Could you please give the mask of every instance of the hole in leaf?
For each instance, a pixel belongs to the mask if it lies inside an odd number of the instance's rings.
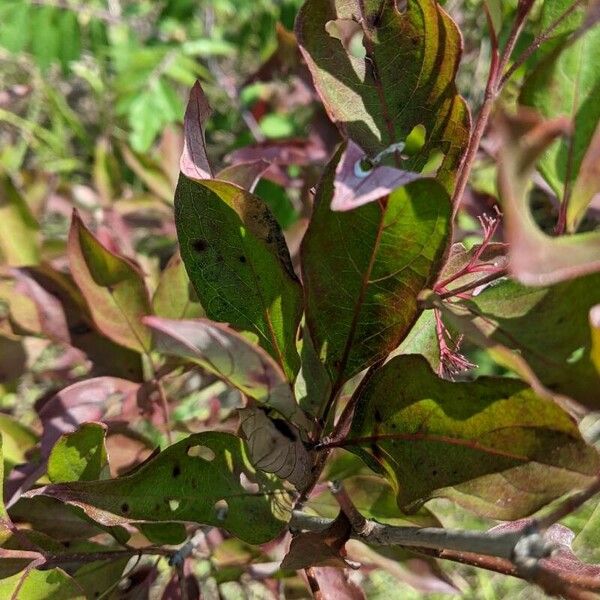
[[[363,43],[364,33],[360,24],[351,19],[339,19],[328,21],[325,25],[325,29],[331,38],[338,39],[348,54],[356,58],[363,59],[366,57],[366,50]]]
[[[229,508],[227,503],[223,498],[215,503],[214,507],[216,515],[217,520],[224,521],[227,517],[228,512]]]
[[[196,445],[189,448],[187,452],[188,456],[193,457],[197,457],[210,462],[214,460],[216,455],[211,449],[205,446],[200,445]]]
[[[128,513],[129,511],[129,507],[128,503],[123,503],[121,506],[121,511],[124,513]]]
[[[421,150],[425,144],[427,131],[423,124],[417,124],[406,137],[404,151],[407,156],[413,156]]]
[[[181,467],[177,464],[173,467],[172,474],[174,478],[178,478],[181,473]]]
[[[180,504],[180,503],[178,500],[174,499],[170,499],[168,502],[170,510],[174,512],[175,511],[179,508]]]
[[[374,167],[374,163],[366,156],[356,162],[354,166],[354,175],[359,178],[363,178],[367,177]]]
[[[240,485],[248,492],[253,494],[257,494],[260,489],[258,484],[251,481],[243,471],[240,475]]]

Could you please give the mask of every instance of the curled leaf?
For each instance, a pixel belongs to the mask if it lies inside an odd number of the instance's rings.
[[[247,442],[250,460],[255,467],[265,472],[273,474],[292,483],[299,490],[304,490],[310,482],[312,473],[311,469],[312,465],[311,456],[304,445],[297,429],[293,426],[280,419],[270,419],[263,410],[256,408],[245,408],[239,410],[240,418],[240,433]]]
[[[199,81],[196,81],[191,90],[184,117],[184,147],[180,162],[180,171],[191,179],[210,179],[213,175],[208,159],[204,135],[204,124],[210,115],[212,111]]]

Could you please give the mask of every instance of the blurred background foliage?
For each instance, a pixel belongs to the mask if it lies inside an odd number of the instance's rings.
[[[64,250],[72,209],[76,207],[93,223],[101,240],[140,262],[151,290],[156,289],[160,275],[176,246],[172,207],[182,142],[183,113],[190,87],[199,78],[215,111],[207,125],[207,144],[214,166],[226,164],[226,155],[240,148],[267,141],[300,143],[316,133],[328,149],[337,139],[303,72],[290,31],[301,0],[1,0],[0,5],[0,257],[3,268],[52,262],[54,269],[65,265]],[[37,438],[27,426],[35,424],[34,402],[83,373],[69,363],[65,372],[56,367],[63,351],[38,335],[43,326],[35,322],[25,294],[17,293],[4,270],[0,278],[0,409],[13,415],[1,414],[0,429],[13,444],[5,449],[9,468],[22,460]],[[303,228],[295,229],[310,209],[309,192],[327,158],[322,152],[318,160],[287,164],[260,181],[256,192],[267,202],[286,231],[293,255]],[[458,77],[459,86],[474,111],[482,101],[491,48],[483,0],[448,0],[443,3],[464,33],[464,57]],[[461,239],[468,246],[482,241],[476,216],[495,205],[495,164],[484,157],[476,166],[465,212],[460,215]],[[511,578],[460,568],[452,571],[466,598],[540,598],[544,595]],[[203,387],[195,380],[182,383],[182,402],[172,414],[175,423],[197,423],[211,417],[211,399],[219,397],[225,410],[236,402],[219,382]],[[413,591],[381,570],[372,572],[367,587],[369,598],[423,598],[423,591]],[[518,0],[486,0],[499,39],[506,38]],[[447,506],[440,509],[450,526],[485,527],[485,523],[457,514]],[[542,1],[538,1],[518,46],[525,47],[537,33]],[[471,352],[481,374],[498,369],[483,352]],[[588,507],[568,524],[581,531],[593,507]],[[519,72],[504,94],[514,100],[520,83]],[[158,444],[159,436],[149,422],[145,434]],[[10,312],[11,328],[24,337],[5,335]],[[241,597],[224,589],[222,597]]]

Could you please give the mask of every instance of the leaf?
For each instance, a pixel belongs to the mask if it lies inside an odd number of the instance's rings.
[[[8,176],[2,175],[0,179],[0,257],[5,264],[20,266],[35,264],[39,262],[38,232],[39,227],[24,199]]]
[[[250,460],[255,467],[267,473],[271,473],[282,479],[288,480],[300,491],[306,489],[311,482],[312,474],[312,458],[304,445],[297,429],[281,419],[270,419],[262,409],[252,408],[239,409],[240,421],[240,434],[247,443]]]
[[[373,363],[384,358],[401,342],[421,313],[416,300],[418,294],[435,276],[441,265],[450,230],[450,203],[447,194],[440,184],[430,178],[416,181],[394,191],[388,197],[348,212],[332,212],[329,205],[333,192],[333,178],[340,155],[338,150],[316,192],[314,212],[302,245],[303,279],[306,291],[306,320],[317,352],[327,369],[335,388]]]
[[[280,486],[263,475],[252,471],[247,463],[243,441],[230,434],[219,432],[208,432],[194,435],[169,447],[145,463],[130,475],[111,480],[50,485],[28,492],[27,497],[42,495],[59,499],[69,504],[81,507],[89,517],[104,525],[115,525],[140,522],[192,522],[224,528],[232,534],[251,544],[265,543],[278,535],[289,518],[289,510],[284,506],[286,493]],[[259,485],[259,492],[248,493],[240,480],[241,474]]]
[[[37,435],[32,430],[9,415],[1,413],[0,416],[0,431],[3,441],[3,453],[4,465],[10,469],[14,465],[24,462],[26,454],[34,447],[38,440]]]
[[[572,233],[576,231],[578,226],[583,218],[588,207],[596,195],[600,193],[600,124],[598,125],[580,165],[579,173],[575,181],[567,207],[566,220],[567,230]]]
[[[231,184],[213,180],[193,181],[182,175],[178,184],[175,201],[176,223],[182,259],[208,317],[215,321],[227,322],[237,329],[250,331],[258,335],[260,345],[272,355],[290,380],[294,379],[299,367],[299,359],[296,348],[296,336],[302,310],[301,287],[293,270],[289,253],[280,229],[270,211],[260,199]]]
[[[141,318],[151,312],[149,299],[142,274],[137,266],[126,258],[116,255],[104,247],[85,226],[76,211],[74,212],[68,242],[68,253],[72,275],[86,300],[96,327],[105,335],[115,342],[133,350],[143,353],[148,352],[150,345],[150,333],[141,322]]]
[[[128,562],[127,558],[124,559],[93,562],[82,566],[76,570],[73,576],[75,580],[84,590],[87,598],[99,598],[110,589],[114,586],[114,582],[119,582]]]
[[[589,313],[590,326],[591,330],[591,349],[590,353],[592,362],[594,365],[600,377],[600,304],[599,304],[592,307]]]
[[[37,464],[31,460],[18,469],[14,469],[6,486],[7,500],[11,503],[17,499],[21,491],[29,489],[46,471],[46,462],[55,444],[63,434],[73,432],[82,423],[91,421],[126,420],[133,414],[138,415],[137,394],[141,385],[126,380],[110,377],[100,377],[80,381],[65,388],[46,401],[38,410],[38,415],[43,427],[43,433],[40,443],[41,461]]]
[[[500,162],[498,186],[504,212],[505,240],[509,245],[509,267],[513,276],[523,284],[535,286],[548,285],[592,273],[600,270],[600,231],[561,236],[553,238],[543,232],[536,223],[529,208],[528,191],[536,161],[542,151],[559,135],[565,132],[567,125],[564,119],[544,122],[531,113],[521,112],[516,117],[500,116],[497,121],[502,137],[499,155]]]
[[[331,210],[338,211],[347,211],[384,197],[395,189],[422,177],[418,174],[387,166],[374,165],[368,172],[362,171],[361,162],[365,155],[363,151],[354,142],[349,141],[336,170],[333,197],[331,201]]]
[[[145,154],[137,153],[124,144],[119,147],[124,160],[127,165],[147,187],[151,191],[167,203],[171,204],[173,197],[173,189],[174,185],[167,174],[162,167],[161,163],[152,159],[149,155]]]
[[[315,567],[311,569],[311,574],[314,578],[317,584],[323,598],[334,598],[337,600],[366,600],[366,596],[359,586],[354,582],[350,580],[346,569],[330,567]]]
[[[197,295],[190,281],[178,251],[172,257],[162,272],[157,288],[152,299],[152,307],[153,313],[159,316],[174,319],[179,319],[203,317],[204,312]]]
[[[523,383],[512,379],[481,378],[471,383],[453,383],[437,378],[423,357],[408,355],[394,358],[374,374],[360,395],[351,431],[343,445],[383,469],[395,489],[399,506],[404,510],[413,509],[432,497],[447,497],[481,515],[501,519],[514,519],[527,515],[564,493],[585,485],[597,472],[600,462],[595,450],[584,443],[576,425],[566,413],[551,401],[541,399]]]
[[[180,162],[180,171],[189,178],[195,180],[212,179],[213,173],[208,160],[203,128],[205,123],[212,111],[199,81],[196,81],[190,92],[188,104],[184,116],[184,147]]]
[[[503,345],[525,361],[544,385],[555,393],[567,396],[586,406],[598,408],[599,404],[597,390],[600,383],[600,376],[594,368],[591,356],[592,340],[588,319],[589,312],[595,304],[600,303],[600,275],[593,275],[545,288],[528,288],[516,282],[504,281],[487,289],[463,304],[476,319],[477,324],[493,342]]]
[[[313,566],[345,567],[346,563],[341,553],[352,532],[351,524],[343,512],[340,512],[337,518],[325,529],[319,532],[302,532],[294,536],[291,542],[289,550],[281,564],[282,569],[300,570]]]
[[[462,42],[458,28],[434,0],[409,0],[405,12],[401,13],[393,0],[365,3],[358,0],[308,0],[300,11],[296,23],[297,38],[317,89],[331,118],[337,123],[342,131],[372,158],[391,145],[403,141],[418,124],[426,128],[426,143],[414,156],[402,163],[402,169],[418,173],[425,164],[434,149],[446,154],[437,176],[450,191],[469,136],[470,118],[465,102],[457,93],[454,81],[460,58]],[[364,53],[356,55],[335,36],[330,33],[332,24],[347,23],[348,19],[356,24],[356,33],[363,36]]]
[[[216,175],[216,179],[229,182],[236,185],[245,190],[253,192],[262,174],[269,168],[270,164],[262,159],[248,162],[240,162],[224,168]]]
[[[595,100],[600,92],[600,68],[593,58],[600,53],[600,28],[591,29],[574,41],[564,34],[551,47],[528,75],[522,88],[519,100],[521,104],[534,108],[549,120],[562,115],[567,117],[575,124],[569,137],[558,140],[545,150],[538,165],[540,172],[562,202],[570,195],[570,188],[576,180],[583,159],[600,119],[600,107]],[[561,5],[567,9],[572,3],[547,3]],[[578,19],[580,24],[584,16],[581,9]],[[575,29],[575,23],[571,23],[569,28]]]
[[[51,483],[61,483],[75,481],[88,481],[102,478],[102,474],[108,469],[108,461],[104,442],[106,426],[100,423],[85,423],[71,433],[63,434],[55,444],[48,459],[47,473]]]
[[[147,317],[144,322],[154,331],[154,340],[156,348],[163,353],[176,355],[199,364],[208,371],[216,375],[241,392],[304,427],[310,427],[310,423],[297,405],[289,383],[277,363],[260,348],[254,345],[238,333],[224,325],[204,319],[174,321],[155,317]]]
[[[82,588],[68,575],[61,569],[56,568],[48,570],[27,569],[10,577],[0,580],[0,597],[12,600],[47,600],[51,598],[55,600],[85,600],[86,596]]]

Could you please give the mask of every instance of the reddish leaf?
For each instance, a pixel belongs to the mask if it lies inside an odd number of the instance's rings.
[[[270,166],[268,162],[262,159],[253,161],[237,163],[223,169],[216,175],[216,179],[230,182],[250,192],[253,191],[261,176]]]
[[[191,90],[188,103],[184,117],[184,147],[180,162],[180,171],[192,179],[211,179],[213,175],[208,159],[203,128],[205,122],[213,111],[210,106],[199,81],[196,81]]]
[[[334,192],[331,204],[331,210],[338,211],[346,211],[387,196],[393,190],[422,177],[420,174],[401,170],[390,166],[376,165],[369,172],[362,171],[361,162],[366,156],[360,147],[350,140],[342,157],[336,169],[334,185]]]
[[[310,570],[310,575],[314,580],[320,592],[322,600],[327,600],[331,599],[340,600],[367,600],[364,592],[353,582],[349,580],[347,570],[330,567],[315,567]]]

